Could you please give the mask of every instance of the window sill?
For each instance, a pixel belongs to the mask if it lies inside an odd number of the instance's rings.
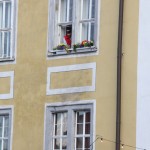
[[[89,47],[77,48],[75,52],[73,49],[68,49],[68,51],[64,50],[66,49],[60,50],[50,50],[48,53],[48,57],[60,56],[65,55],[72,55],[86,53],[90,53],[98,51],[96,50],[98,49],[94,46]]]
[[[0,62],[10,62],[15,60],[15,58],[0,58]]]

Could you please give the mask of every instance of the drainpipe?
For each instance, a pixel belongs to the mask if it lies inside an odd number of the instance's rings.
[[[120,150],[120,143],[121,127],[121,77],[122,61],[122,46],[123,24],[123,12],[124,4],[124,0],[119,0],[119,13],[118,30],[118,38],[117,55],[117,91],[116,104],[117,102],[116,109],[116,150]]]

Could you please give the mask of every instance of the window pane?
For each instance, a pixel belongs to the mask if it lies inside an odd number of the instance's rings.
[[[94,23],[91,23],[91,27],[90,36],[90,40],[94,42],[94,31],[95,33],[94,28]]]
[[[8,137],[9,128],[7,127],[5,127],[4,130],[4,137]]]
[[[6,58],[7,50],[7,40],[8,36],[7,38],[7,32],[4,32],[4,55]]]
[[[2,137],[2,127],[0,127],[0,137]]]
[[[11,3],[9,2],[7,2],[5,6],[5,28],[10,28],[11,24]]]
[[[83,134],[83,124],[77,124],[77,134]]]
[[[63,138],[62,141],[62,149],[65,149],[63,150],[67,149],[67,138]]]
[[[55,124],[61,124],[61,113],[59,113],[55,114],[56,117]]]
[[[63,122],[62,129],[62,135],[67,135],[67,113],[63,113],[62,116],[62,124]]]
[[[0,57],[2,57],[2,32],[0,32]],[[1,121],[0,121],[0,125],[1,125]],[[1,117],[0,117],[1,118]],[[0,119],[1,120],[1,119]]]
[[[9,125],[9,116],[5,116],[5,126],[8,127]]]
[[[61,0],[61,5],[60,16],[60,20],[61,22],[65,22],[72,21],[72,16],[73,4],[73,0]]]
[[[4,35],[4,56],[6,57],[10,56],[10,32],[5,32]]]
[[[76,138],[76,148],[82,148],[83,144],[83,138]]]
[[[84,112],[77,112],[77,123],[83,123],[83,120]]]
[[[86,137],[85,140],[85,148],[90,148],[90,137]]]
[[[86,123],[85,126],[85,134],[90,134],[90,123]]]
[[[67,135],[67,124],[63,124],[63,130],[62,135]]]
[[[61,0],[61,11],[60,9],[61,19],[60,17],[61,22],[66,22],[67,20],[67,0]]]
[[[0,140],[0,150],[3,150],[1,149],[2,145],[2,140]]]
[[[67,122],[67,113],[62,113],[62,121],[65,125]]]
[[[3,18],[2,20],[3,16],[3,3],[0,2],[0,28],[2,28],[2,25],[3,21],[2,23]]]
[[[0,127],[4,126],[3,125],[3,116],[0,116]]]
[[[72,21],[72,17],[73,7],[73,0],[70,0],[69,15],[69,21]]]
[[[89,19],[90,16],[89,15],[90,1],[91,0],[83,0],[83,4],[82,13],[82,19]]]
[[[84,121],[89,122],[90,122],[90,112],[86,112],[85,114],[86,116],[86,120]]]
[[[60,135],[61,133],[61,125],[55,125],[55,135]]]
[[[66,112],[64,113],[59,113],[55,114],[55,135],[67,135],[67,113]]]
[[[60,139],[58,138],[54,140],[54,149],[60,149]]]
[[[92,12],[91,17],[91,18],[95,18],[95,0],[92,0],[92,9],[91,14]]]
[[[8,140],[6,138],[4,141],[3,150],[8,150]]]
[[[88,40],[89,34],[89,23],[85,22],[86,23],[82,23],[82,42],[84,40]]]
[[[94,42],[94,31],[95,33],[94,28],[94,23],[89,22],[86,22],[82,23],[82,28],[81,26],[82,33],[81,31],[82,35],[81,37],[83,37],[81,39],[83,40],[81,41],[86,40],[90,41],[90,40]]]

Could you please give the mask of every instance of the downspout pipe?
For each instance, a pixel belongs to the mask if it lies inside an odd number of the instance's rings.
[[[124,0],[119,0],[119,12],[118,29],[118,37],[117,54],[117,88],[116,105],[116,150],[120,150],[120,143],[121,127],[121,78],[122,62],[122,46],[123,30],[123,16]]]

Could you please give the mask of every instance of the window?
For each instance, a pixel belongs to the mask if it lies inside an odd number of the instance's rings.
[[[3,150],[10,150],[10,143],[11,127],[11,109],[0,109],[0,149]]]
[[[0,0],[0,61],[14,60],[14,55],[15,39],[15,19],[16,21],[15,12],[16,11],[15,4],[15,0]]]
[[[50,11],[49,24],[49,28],[48,43],[49,41],[48,54],[50,56],[68,54],[84,53],[90,52],[94,52],[98,49],[96,48],[97,42],[97,13],[98,7],[97,9],[98,4],[98,0],[50,0]]]
[[[45,150],[91,150],[93,147],[92,143],[93,141],[93,114],[93,105],[91,104],[73,104],[75,105],[57,106],[49,106],[47,107],[46,120],[46,135],[45,146]]]

